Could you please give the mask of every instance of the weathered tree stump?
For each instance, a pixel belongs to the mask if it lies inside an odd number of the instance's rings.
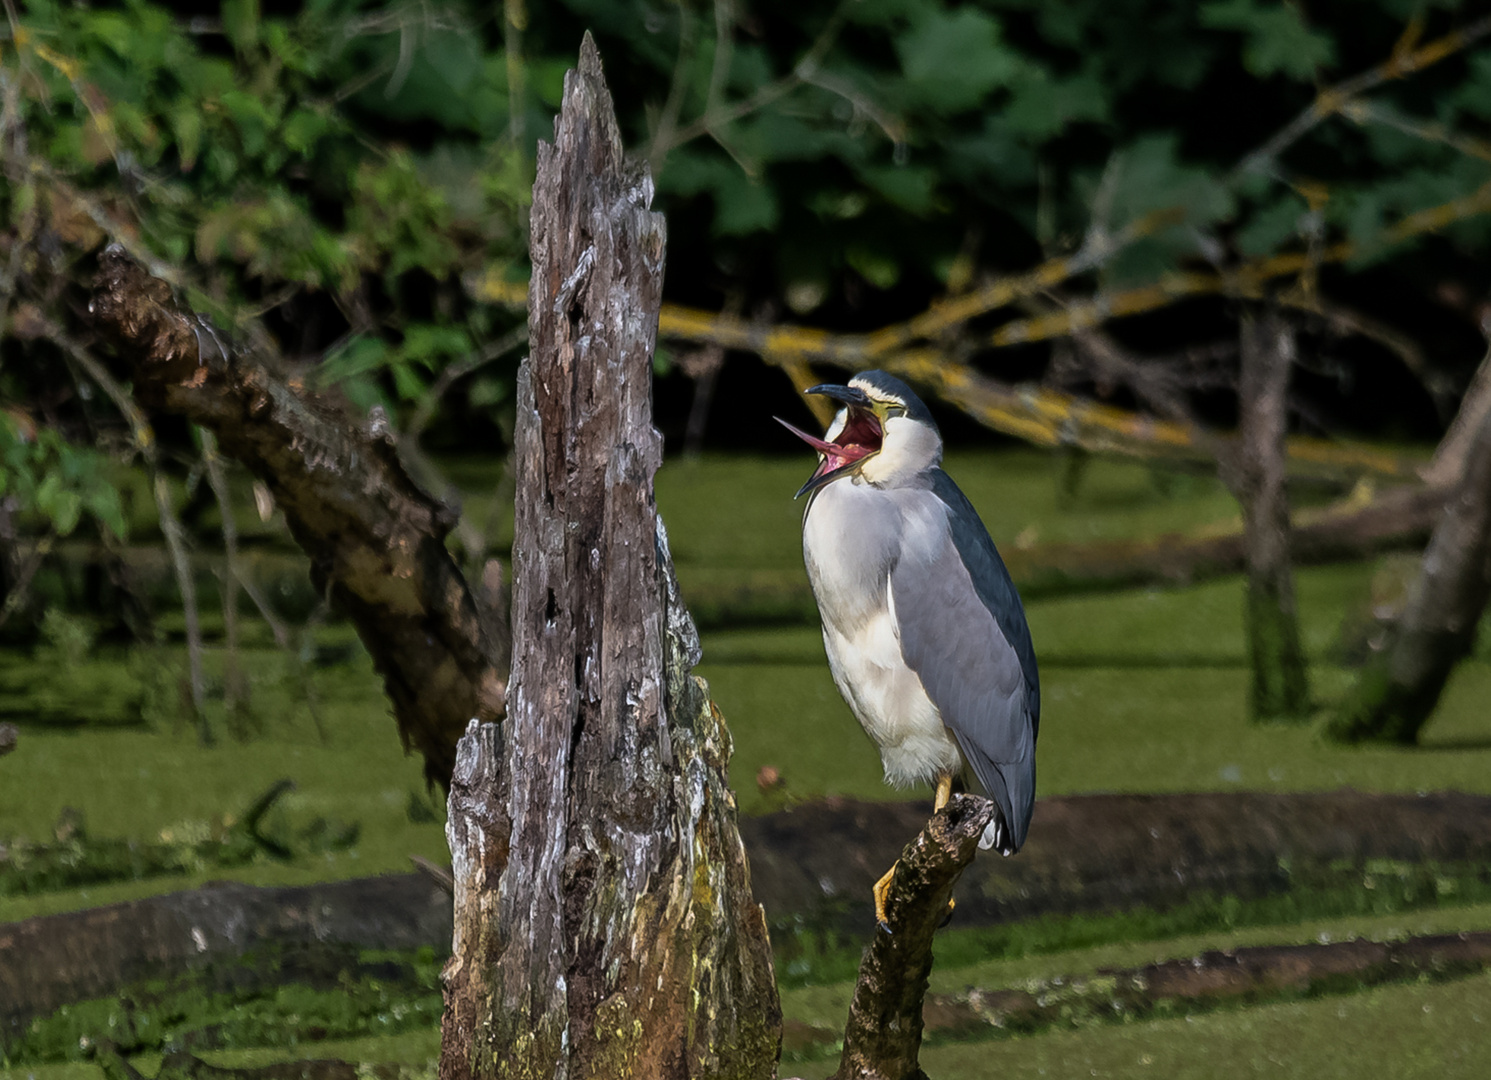
[[[440,1068],[442,1080],[488,1077],[768,1077],[779,1047],[780,1015],[764,918],[753,898],[725,772],[731,740],[701,681],[688,673],[699,657],[697,634],[678,596],[651,482],[661,459],[661,437],[652,425],[651,370],[663,273],[664,221],[649,208],[653,187],[645,167],[627,165],[596,48],[587,34],[577,70],[568,74],[553,146],[540,145],[532,217],[531,348],[517,390],[518,499],[514,548],[513,657],[507,719],[500,728],[474,722],[459,745],[448,824],[456,885],[454,953],[445,975],[447,1005]]]

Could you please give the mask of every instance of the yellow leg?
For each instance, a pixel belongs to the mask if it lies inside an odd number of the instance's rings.
[[[872,890],[874,898],[877,923],[885,932],[890,932],[886,911],[886,897],[899,863],[895,863],[875,884]],[[947,804],[952,794],[952,778],[949,774],[939,777],[935,799],[934,812],[940,812]],[[949,918],[955,905],[953,901],[949,899],[948,914]]]
[[[890,932],[885,907],[887,893],[894,878],[895,872],[899,863],[897,862],[875,883],[872,889],[874,899],[877,924],[888,933]]]
[[[952,790],[952,775],[944,775],[939,777],[934,806],[934,813],[939,812],[945,807],[950,799]],[[950,919],[955,907],[955,901],[950,898],[948,904],[948,908],[941,925],[945,926]]]
[[[939,777],[934,805],[934,813],[939,812],[948,804],[952,791],[952,778],[949,774]]]

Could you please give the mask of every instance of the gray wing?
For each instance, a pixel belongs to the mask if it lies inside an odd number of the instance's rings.
[[[955,737],[980,783],[998,806],[1008,827],[999,845],[1006,854],[1019,849],[1026,837],[1033,808],[1035,784],[1035,748],[1039,719],[1039,687],[1035,656],[1022,604],[1004,565],[976,512],[950,478],[938,469],[930,486],[946,513],[946,525],[918,535],[911,531],[889,578],[903,655]]]

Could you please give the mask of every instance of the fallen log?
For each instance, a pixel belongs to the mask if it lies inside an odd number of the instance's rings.
[[[1240,521],[1234,526],[1130,540],[1038,545],[1023,550],[1010,544],[1002,548],[1011,573],[1025,597],[1149,584],[1188,584],[1242,571],[1246,556],[1244,537]],[[1291,554],[1293,565],[1318,565],[1357,559],[1389,550],[1423,546],[1452,494],[1440,489],[1407,484],[1385,492],[1366,502],[1351,500],[1323,509],[1299,511],[1293,516]]]
[[[257,1067],[231,1068],[215,1066],[187,1052],[177,1052],[165,1055],[153,1079],[137,1069],[123,1055],[107,1047],[101,1047],[94,1057],[106,1080],[401,1080],[408,1070],[397,1063],[352,1062],[334,1059],[310,1059],[277,1063]]]
[[[130,986],[241,957],[258,948],[294,946],[402,950],[433,946],[448,950],[452,927],[450,896],[423,873],[290,887],[263,888],[234,883],[214,883],[199,889],[80,911],[0,924],[0,1046],[14,1042],[32,1017],[46,1015],[65,1005],[103,997]]]
[[[978,858],[965,872],[955,892],[957,926],[1006,923],[1038,915],[1088,913],[1180,904],[1202,893],[1254,897],[1277,893],[1333,865],[1359,867],[1374,859],[1409,864],[1477,864],[1491,859],[1491,796],[1458,793],[1378,794],[1346,790],[1315,793],[1108,794],[1042,798],[1020,859]],[[756,895],[774,921],[786,914],[833,910],[837,928],[868,933],[873,924],[869,888],[900,854],[902,840],[925,826],[930,802],[883,803],[834,798],[741,823]]]
[[[1407,866],[1491,866],[1491,797],[1465,794],[1385,795],[1340,791],[1297,794],[1241,793],[1071,796],[1042,799],[1020,860],[976,859],[956,888],[955,926],[1006,924],[1034,916],[1165,908],[1205,895],[1272,896],[1334,865],[1359,871],[1374,859]],[[139,982],[231,960],[257,947],[322,943],[359,948],[448,950],[452,929],[450,896],[433,877],[421,873],[270,889],[221,882],[201,889],[0,925],[0,1044],[30,1019],[75,1002],[106,996]],[[869,887],[901,853],[900,842],[927,824],[928,802],[872,803],[839,798],[741,822],[755,897],[778,924],[800,914],[856,936],[873,930]]]
[[[1089,976],[1063,976],[1016,988],[971,988],[959,994],[928,994],[921,1020],[923,1034],[937,1039],[1026,1034],[1055,1028],[1074,1029],[1097,1023],[1121,1023],[1144,1018],[1189,1015],[1231,1005],[1303,997],[1423,979],[1442,981],[1482,971],[1491,963],[1491,931],[1420,936],[1391,941],[1360,939],[1335,943],[1260,946],[1215,951],[1124,970],[1101,969]],[[784,1051],[799,1054],[821,1052],[834,1044],[838,1034],[824,1027],[796,1025],[784,1040]]]
[[[334,1059],[310,1059],[277,1063],[257,1067],[231,1068],[215,1066],[187,1052],[177,1052],[165,1055],[154,1077],[149,1077],[137,1069],[119,1052],[102,1046],[94,1056],[106,1080],[401,1080],[409,1071],[399,1063],[352,1062]]]

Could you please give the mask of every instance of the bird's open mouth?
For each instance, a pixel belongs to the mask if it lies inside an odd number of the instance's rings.
[[[866,458],[878,452],[882,447],[883,429],[880,421],[873,411],[850,404],[844,427],[832,441],[826,441],[809,434],[780,418],[775,419],[817,451],[823,457],[818,467],[797,495],[799,497],[820,487],[855,468]]]

